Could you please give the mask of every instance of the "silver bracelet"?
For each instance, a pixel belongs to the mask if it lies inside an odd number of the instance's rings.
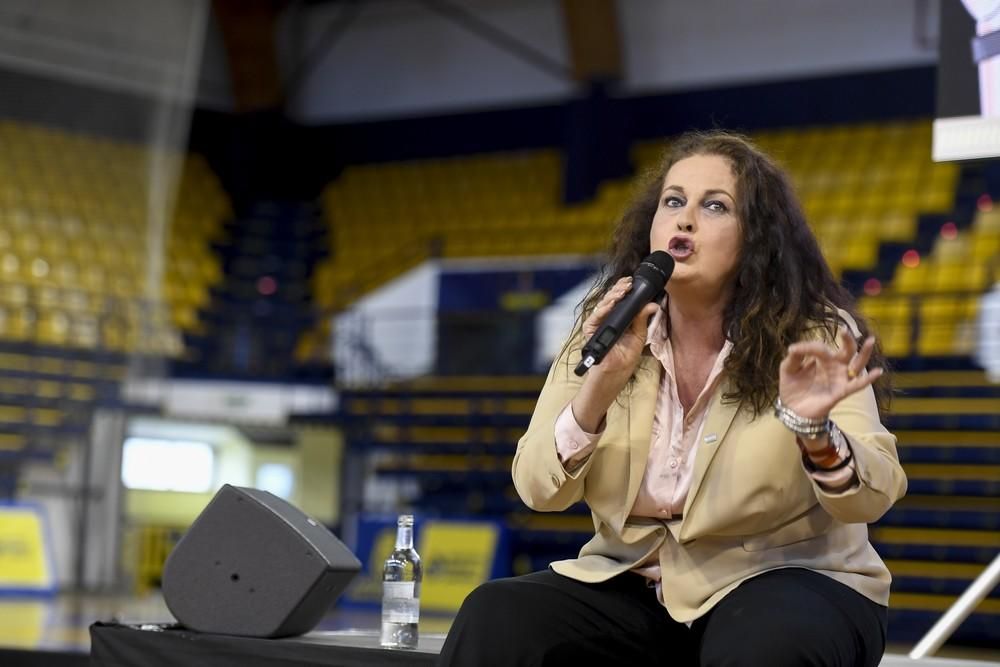
[[[774,415],[782,424],[802,438],[814,440],[830,432],[831,424],[829,417],[821,418],[808,418],[797,414],[782,403],[779,396],[775,402]]]

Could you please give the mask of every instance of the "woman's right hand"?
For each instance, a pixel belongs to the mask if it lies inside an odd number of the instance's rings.
[[[638,365],[642,351],[646,343],[649,319],[655,314],[659,307],[657,303],[653,302],[646,305],[634,319],[616,343],[610,348],[601,362],[590,369],[589,374],[598,371],[595,375],[610,376],[623,376],[626,382],[632,375]],[[632,276],[620,278],[603,297],[582,325],[583,340],[587,341],[591,338],[614,307],[632,289]]]
[[[579,391],[572,401],[572,412],[579,426],[588,433],[597,433],[602,430],[607,410],[628,382],[638,365],[646,339],[649,319],[659,307],[657,303],[650,303],[643,308],[620,338],[608,351],[600,363],[590,368]],[[582,326],[583,340],[589,340],[614,307],[632,287],[632,277],[626,277],[619,280],[602,298]]]

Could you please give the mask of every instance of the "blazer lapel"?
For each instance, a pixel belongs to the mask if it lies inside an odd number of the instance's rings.
[[[648,354],[643,356],[636,373],[636,377],[631,393],[628,397],[628,435],[629,439],[626,487],[626,497],[619,514],[615,516],[614,528],[620,533],[635,501],[644,475],[651,443],[652,426],[655,413],[657,395],[661,378],[662,366],[654,356]]]
[[[684,509],[684,518],[689,517],[706,473],[717,451],[722,445],[726,435],[740,407],[739,402],[723,402],[722,398],[730,389],[729,382],[723,379],[716,391],[708,410],[708,415],[701,435],[702,439],[698,446],[691,483]]]

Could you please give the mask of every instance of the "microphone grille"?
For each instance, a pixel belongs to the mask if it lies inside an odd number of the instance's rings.
[[[655,251],[646,257],[641,263],[636,273],[643,275],[646,279],[659,284],[661,288],[670,277],[675,265],[674,258],[664,251]]]

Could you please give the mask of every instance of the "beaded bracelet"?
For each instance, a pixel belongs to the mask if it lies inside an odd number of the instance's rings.
[[[808,418],[797,414],[782,403],[779,395],[775,402],[774,415],[781,423],[801,437],[811,440],[815,440],[830,431],[830,418]]]

